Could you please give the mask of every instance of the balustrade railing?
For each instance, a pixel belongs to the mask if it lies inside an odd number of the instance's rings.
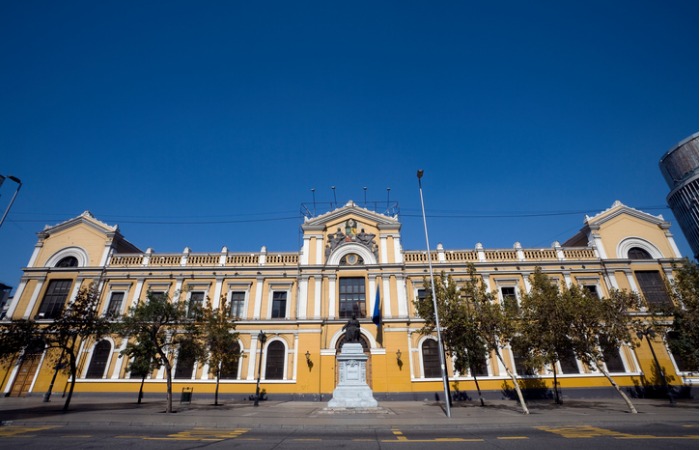
[[[176,266],[217,267],[222,264],[222,254],[224,259],[224,266],[233,267],[240,267],[264,265],[274,266],[295,265],[299,264],[299,253],[287,253],[267,254],[263,253],[213,254],[154,254],[146,253],[144,254],[114,254],[109,261],[110,266],[124,267],[137,266],[171,267]],[[598,259],[594,250],[588,247],[566,248],[556,248],[543,249],[524,249],[464,250],[430,251],[431,263],[467,263],[480,261],[480,256],[486,261],[500,262],[507,261],[521,261],[518,257],[520,252],[526,261],[552,261],[562,258],[569,261],[586,260],[594,260]],[[406,263],[428,263],[428,253],[424,251],[406,251],[403,256]]]

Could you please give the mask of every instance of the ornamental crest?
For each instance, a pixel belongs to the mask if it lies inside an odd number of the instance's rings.
[[[344,233],[339,226],[335,233],[329,233],[328,237],[328,241],[326,245],[326,256],[330,255],[337,247],[346,242],[353,242],[366,246],[376,257],[378,249],[377,245],[374,240],[377,235],[370,233],[366,233],[364,228],[359,228],[356,220],[349,218],[344,222]]]

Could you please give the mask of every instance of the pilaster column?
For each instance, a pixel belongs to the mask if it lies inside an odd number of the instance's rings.
[[[27,307],[23,316],[24,319],[30,319],[31,314],[34,309],[38,299],[40,293],[42,288],[43,288],[44,280],[37,282],[37,283],[28,303]],[[17,301],[18,303],[20,299],[18,297]]]
[[[314,296],[314,319],[321,319],[322,301],[322,276],[315,276],[314,279],[315,283]]]
[[[398,275],[396,278],[397,297],[398,311],[398,317],[403,318],[408,318],[408,301],[406,289],[406,278],[402,275]]]
[[[211,300],[213,309],[218,309],[220,306],[220,302],[222,291],[223,285],[223,281],[224,277],[222,275],[218,275],[215,279],[215,285],[214,296]],[[230,305],[229,306],[230,309]]]
[[[303,276],[300,280],[298,285],[297,306],[297,311],[296,315],[298,319],[307,319],[308,289],[309,276]]]
[[[329,287],[328,292],[328,319],[333,320],[336,316],[336,285],[337,275],[330,275],[328,278],[328,283]]]
[[[257,277],[256,284],[255,299],[254,304],[253,319],[256,320],[260,319],[261,315],[261,310],[263,290],[263,277]]]

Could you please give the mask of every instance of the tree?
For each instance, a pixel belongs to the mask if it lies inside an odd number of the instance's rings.
[[[147,339],[140,339],[134,342],[128,343],[125,349],[121,351],[120,358],[125,356],[131,359],[127,368],[131,375],[140,377],[141,379],[137,402],[139,405],[142,401],[143,395],[143,387],[147,376],[154,370],[160,367],[159,361],[153,357],[156,353],[152,341]]]
[[[68,410],[74,390],[77,373],[77,362],[81,344],[91,337],[99,338],[109,330],[108,321],[98,316],[97,307],[99,300],[99,293],[94,284],[89,287],[80,289],[74,300],[67,305],[54,321],[46,325],[25,319],[15,320],[3,326],[3,338],[0,347],[0,358],[6,359],[11,358],[13,354],[24,351],[28,346],[39,341],[43,342],[47,352],[53,350],[52,356],[56,371],[63,367],[70,377],[70,388],[63,407],[63,411]],[[55,378],[56,372],[44,400],[49,399]]]
[[[478,330],[486,345],[487,349],[495,354],[511,379],[522,409],[525,414],[530,414],[525,401],[516,376],[504,361],[502,350],[511,344],[516,333],[516,326],[519,314],[519,310],[516,305],[498,302],[495,295],[487,291],[483,283],[476,273],[475,267],[471,264],[468,268],[469,278],[476,284],[477,288],[473,297],[476,317],[478,318]]]
[[[5,374],[0,386],[4,384],[6,378],[10,372],[10,366],[14,363],[16,359],[27,356],[27,350],[31,351],[32,343],[36,345],[35,336],[37,335],[35,322],[30,320],[20,319],[9,321],[0,321],[0,363],[6,366]],[[38,346],[44,351],[44,342],[42,341]]]
[[[632,345],[631,338],[631,328],[633,320],[628,311],[640,308],[640,299],[636,294],[618,290],[611,291],[610,296],[602,299],[596,297],[581,287],[573,286],[565,292],[576,314],[572,314],[569,332],[574,353],[579,359],[602,373],[623,399],[632,413],[638,412],[627,395],[623,392],[607,370],[604,363],[606,351],[619,351],[620,345],[625,344]]]
[[[500,305],[486,289],[474,266],[468,265],[468,278],[463,288],[459,292],[452,278],[443,274],[435,281],[436,297],[442,330],[442,334],[446,349],[454,359],[457,370],[464,371],[469,367],[474,375],[476,366],[483,361],[483,356],[490,351],[494,352],[507,371],[512,380],[522,408],[525,414],[529,413],[516,377],[506,366],[502,356],[502,348],[509,344],[514,334],[514,326],[517,310]],[[426,321],[421,333],[431,333],[435,327],[434,311],[431,296],[415,302],[418,313]]]
[[[97,339],[109,331],[109,322],[98,314],[97,307],[99,303],[99,292],[93,283],[88,289],[80,289],[76,297],[58,317],[42,331],[48,346],[61,351],[57,365],[66,365],[71,381],[69,390],[63,410],[67,410],[74,390],[77,372],[77,364],[79,348],[79,343],[90,337]]]
[[[220,378],[223,370],[236,364],[240,357],[240,351],[233,351],[236,347],[238,337],[238,333],[234,332],[236,326],[227,307],[225,296],[221,296],[219,308],[213,308],[209,302],[203,313],[204,325],[205,342],[208,352],[209,369],[211,374],[215,376],[216,380],[215,395],[215,405],[219,406],[218,399],[219,394]]]
[[[484,402],[476,376],[477,369],[483,362],[484,356],[487,352],[485,344],[475,328],[476,322],[474,315],[474,310],[464,298],[460,298],[461,293],[452,277],[443,273],[435,281],[436,296],[442,329],[441,335],[446,353],[453,358],[455,369],[461,373],[466,373],[469,369],[474,377],[482,406]],[[420,316],[426,321],[420,332],[424,334],[432,334],[435,330],[435,318],[432,298],[430,296],[415,303]]]
[[[11,351],[18,346],[25,350],[32,342],[41,341],[45,343],[47,351],[54,350],[53,359],[56,369],[65,368],[70,378],[70,388],[63,407],[64,412],[69,408],[76,381],[78,356],[81,342],[85,342],[87,338],[92,337],[99,338],[109,330],[108,321],[98,316],[97,307],[99,300],[99,293],[94,284],[89,287],[80,289],[76,297],[58,316],[54,321],[46,325],[38,324],[34,321],[21,319],[17,321],[6,330],[15,336],[7,341],[7,348]],[[50,398],[53,380],[45,397],[46,401]]]
[[[557,378],[557,362],[564,357],[573,353],[572,343],[568,335],[572,312],[572,305],[566,300],[569,299],[567,285],[558,286],[538,267],[530,277],[531,287],[530,291],[523,294],[521,304],[521,320],[519,324],[519,342],[521,346],[520,350],[526,355],[526,364],[532,368],[539,369],[548,364],[553,369],[555,401],[559,405],[563,403],[559,394]]]
[[[141,342],[146,353],[144,359],[150,351],[155,364],[164,366],[166,375],[167,402],[166,413],[172,413],[172,372],[173,366],[172,359],[175,352],[185,346],[190,350],[195,358],[201,360],[203,353],[200,333],[195,321],[198,314],[188,314],[188,309],[185,302],[171,302],[167,295],[148,293],[146,299],[130,309],[128,314],[116,325],[119,333],[126,337],[134,337],[137,342]]]
[[[698,288],[699,284],[698,265],[693,263],[686,259],[680,267],[676,267],[675,278],[671,285],[671,294],[674,301],[674,305],[671,311],[673,315],[673,320],[667,341],[670,349],[679,364],[697,370],[698,365],[699,331]]]
[[[37,335],[36,324],[33,320],[19,319],[6,322],[0,322],[0,362],[6,363],[10,363],[23,352],[32,340]]]

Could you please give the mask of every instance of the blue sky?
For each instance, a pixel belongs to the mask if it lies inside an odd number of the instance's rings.
[[[478,241],[488,248],[510,248],[516,240],[526,247],[549,247],[554,240],[564,241],[580,229],[584,218],[610,206],[616,200],[667,218],[683,254],[693,256],[664,199],[668,191],[657,164],[669,148],[698,130],[698,5],[697,1],[481,2],[335,2],[33,1],[0,1],[0,174],[18,176],[24,185],[0,233],[0,281],[16,287],[41,229],[90,210],[101,221],[119,225],[124,236],[140,248],[153,247],[156,252],[218,252],[224,244],[231,251],[298,251],[301,202],[311,203],[313,187],[319,213],[333,202],[333,185],[339,205],[351,200],[377,202],[398,201],[404,249],[425,248],[415,170],[425,169],[423,182],[431,244],[456,249],[473,248]],[[0,189],[0,207],[5,208],[16,185],[7,181]]]

